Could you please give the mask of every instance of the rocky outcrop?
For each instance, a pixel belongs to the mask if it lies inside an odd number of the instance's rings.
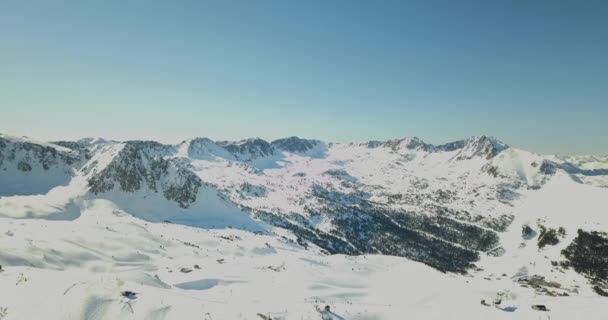
[[[51,143],[58,145],[71,150],[79,154],[80,158],[84,159],[85,160],[89,160],[92,156],[90,151],[88,147],[85,145],[81,143],[72,141],[56,141]]]
[[[234,155],[223,147],[219,145],[215,142],[207,138],[196,138],[191,140],[183,142],[183,144],[187,144],[187,156],[192,159],[200,159],[211,160],[215,158],[222,158],[230,160],[234,160],[235,159]]]
[[[274,155],[274,149],[271,144],[264,140],[259,138],[250,138],[252,139],[243,140],[236,142],[221,141],[216,143],[221,146],[235,156],[236,159],[243,161],[248,161],[253,160],[259,158],[268,157]]]
[[[509,147],[507,145],[493,138],[481,135],[481,136],[472,137],[462,142],[462,147],[456,157],[457,160],[466,160],[471,159],[475,157],[480,157],[486,159],[491,159],[501,152],[507,149]]]
[[[31,171],[33,167],[39,166],[44,170],[48,170],[52,167],[74,166],[82,160],[78,153],[54,144],[40,144],[22,139],[10,139],[0,136],[0,166],[12,164],[22,171]]]
[[[539,172],[540,172],[547,175],[552,175],[556,173],[558,165],[553,162],[548,160],[543,160],[539,168]]]
[[[90,191],[97,194],[117,189],[126,192],[133,192],[145,189],[155,192],[162,192],[167,199],[174,201],[181,207],[187,207],[196,200],[196,195],[202,184],[200,178],[190,171],[185,164],[177,159],[166,157],[172,153],[172,147],[149,141],[130,141],[125,143],[123,148],[104,169],[90,177],[88,181]]]
[[[281,139],[273,140],[270,145],[279,150],[295,153],[305,153],[310,150],[321,144],[321,142],[317,140],[302,139],[295,136]]]
[[[434,146],[426,143],[417,137],[408,137],[394,140],[390,140],[384,143],[383,146],[392,149],[393,151],[406,150],[421,150],[429,152],[436,150]]]

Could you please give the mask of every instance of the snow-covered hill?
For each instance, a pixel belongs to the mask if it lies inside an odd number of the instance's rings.
[[[544,156],[513,148],[491,137],[479,136],[435,146],[416,137],[359,143],[332,143],[291,137],[270,142],[257,138],[234,142],[195,138],[173,146],[150,141],[117,141],[89,139],[48,143],[1,135],[0,140],[0,228],[0,255],[2,295],[11,299],[0,299],[0,319],[34,319],[46,314],[55,319],[190,319],[254,319],[257,313],[277,319],[319,319],[323,316],[348,319],[402,319],[405,311],[419,319],[465,318],[533,318],[572,319],[578,310],[606,307],[608,259],[608,198],[606,158]],[[480,298],[490,302],[497,297],[505,302],[489,308],[479,303]],[[532,304],[548,304],[552,311],[541,312],[530,309]],[[45,307],[35,310],[26,307],[29,300]],[[121,297],[121,289],[138,293]],[[333,312],[322,311],[325,304],[331,304]],[[602,319],[587,312],[585,319]]]

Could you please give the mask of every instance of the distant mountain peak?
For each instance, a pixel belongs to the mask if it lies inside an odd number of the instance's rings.
[[[270,156],[274,154],[274,149],[271,144],[264,140],[260,138],[250,138],[234,142],[228,141],[220,141],[216,143],[221,146],[237,157],[238,159],[246,161],[252,160],[258,158],[266,157]]]
[[[104,138],[98,137],[88,137],[80,139],[75,142],[84,146],[88,146],[115,142],[117,141],[109,140]]]
[[[271,142],[272,146],[280,150],[297,153],[304,153],[312,149],[321,143],[321,141],[315,140],[303,139],[296,136],[292,136],[286,138],[278,139]]]
[[[509,146],[493,137],[488,136],[484,135],[474,136],[469,138],[464,141],[462,148],[457,158],[459,160],[470,159],[477,156],[482,157],[487,159],[491,159],[499,153],[507,149]]]
[[[421,139],[415,136],[407,137],[399,139],[391,140],[388,141],[383,145],[394,150],[401,150],[405,149],[410,150],[417,150],[430,151],[434,150],[434,146],[426,143]]]
[[[490,143],[496,146],[502,146],[504,150],[505,149],[509,146],[494,137],[486,135],[476,135],[478,136],[473,136],[468,138],[466,141],[469,143],[480,143],[478,142],[485,143]]]
[[[218,157],[232,160],[235,157],[230,152],[220,145],[212,140],[208,138],[204,137],[199,137],[193,139],[182,142],[183,143],[179,145],[183,145],[186,147],[185,156],[195,159],[212,159]]]

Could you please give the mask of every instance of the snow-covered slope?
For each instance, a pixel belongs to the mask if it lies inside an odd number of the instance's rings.
[[[608,189],[597,187],[608,175],[597,158],[580,159],[540,155],[510,147],[495,139],[483,135],[436,146],[415,138],[341,144],[291,137],[268,142],[258,138],[232,142],[195,138],[172,146],[150,141],[121,142],[98,139],[46,143],[0,135],[0,224],[1,230],[0,281],[15,284],[16,294],[1,307],[8,307],[7,319],[38,318],[36,311],[58,319],[140,318],[145,319],[252,319],[258,312],[273,318],[401,319],[406,307],[396,296],[411,302],[406,308],[418,319],[443,319],[459,315],[482,319],[511,318],[514,312],[523,318],[550,315],[553,320],[577,314],[568,307],[597,308],[608,285],[603,267],[608,271],[607,236]],[[58,293],[51,290],[65,291],[39,310],[28,310],[22,300],[27,293],[39,300]],[[491,308],[479,304],[480,299],[492,300],[498,296],[508,302]],[[550,314],[530,309],[532,303],[552,304]],[[137,297],[120,297],[120,290],[136,291]],[[332,304],[333,314],[320,310],[326,304]],[[434,303],[456,311],[434,310]],[[257,300],[253,297],[261,290],[267,293]],[[193,269],[181,273],[179,267]]]
[[[289,234],[258,234],[233,229],[213,230],[193,228],[167,223],[149,223],[131,216],[106,199],[85,201],[82,217],[74,221],[31,220],[27,222],[8,220],[2,224],[0,260],[4,270],[0,275],[0,310],[5,310],[3,319],[260,319],[257,313],[276,319],[322,319],[322,311],[328,305],[335,319],[514,319],[602,319],[608,311],[607,299],[585,289],[569,297],[555,297],[537,294],[510,278],[515,274],[488,281],[482,277],[465,277],[442,273],[419,263],[400,258],[375,255],[357,256],[323,255],[317,250],[303,250]],[[504,297],[500,305],[490,307],[479,304],[482,299],[491,304],[496,297]],[[537,304],[546,305],[551,311],[538,313],[529,306]]]
[[[564,169],[585,183],[607,188],[608,186],[608,156],[563,156],[561,157],[553,157],[555,162],[559,163]]]

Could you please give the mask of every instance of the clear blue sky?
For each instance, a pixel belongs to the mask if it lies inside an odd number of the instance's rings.
[[[156,139],[171,142],[200,135],[224,140],[256,136],[268,139],[293,135],[336,141],[359,141],[416,135],[434,144],[478,134],[489,134],[515,146],[542,153],[608,153],[608,1],[365,1],[311,0],[133,1],[0,0],[0,132],[46,139],[98,136],[123,139]]]

